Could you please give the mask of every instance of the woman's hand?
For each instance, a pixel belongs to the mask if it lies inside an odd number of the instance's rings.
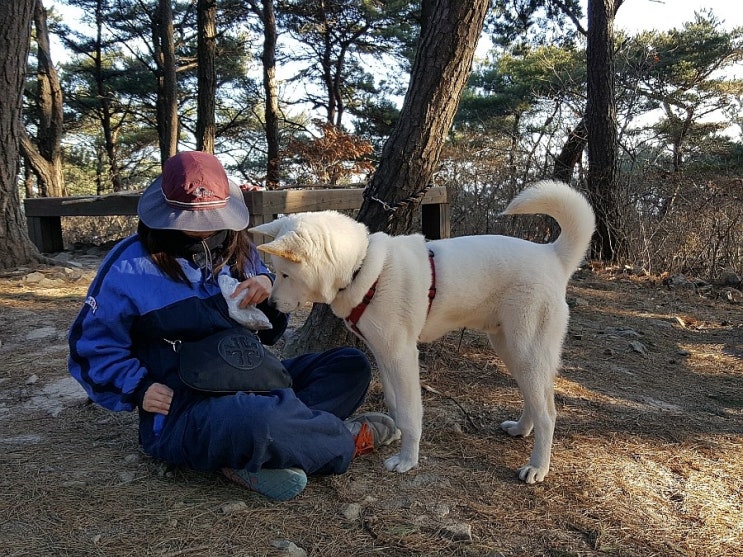
[[[147,390],[144,395],[142,402],[142,409],[148,412],[167,415],[172,402],[173,394],[173,390],[169,387],[163,384],[157,383],[153,383]]]
[[[243,296],[239,304],[239,308],[245,308],[251,305],[257,304],[267,299],[271,293],[272,287],[271,279],[265,275],[258,275],[247,279],[239,283],[235,288],[230,298],[235,298]]]

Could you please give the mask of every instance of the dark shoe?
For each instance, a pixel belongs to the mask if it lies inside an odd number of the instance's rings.
[[[291,499],[301,493],[307,484],[307,477],[305,472],[298,468],[274,469],[261,469],[255,473],[242,469],[223,468],[222,472],[228,479],[240,485],[274,500],[283,501]]]
[[[400,438],[401,435],[395,424],[394,420],[386,414],[374,412],[367,412],[346,420],[344,422],[346,426],[353,435],[355,440],[355,448],[354,457],[372,452],[375,449],[387,445]]]

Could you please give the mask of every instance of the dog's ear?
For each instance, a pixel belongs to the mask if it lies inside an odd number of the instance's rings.
[[[295,263],[300,263],[304,260],[296,250],[292,249],[292,245],[296,246],[296,232],[292,231],[274,240],[274,241],[257,246],[258,250],[275,256],[283,258]],[[263,233],[259,230],[260,226],[255,229],[260,233]],[[268,226],[269,223],[261,226]]]
[[[280,218],[267,223],[256,226],[249,229],[248,228],[248,232],[253,233],[260,234],[274,238],[279,236],[284,226],[284,218]]]

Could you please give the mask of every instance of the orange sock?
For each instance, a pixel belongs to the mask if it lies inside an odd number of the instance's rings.
[[[364,422],[355,438],[355,451],[353,457],[355,457],[373,452],[374,448],[374,435],[372,429]]]

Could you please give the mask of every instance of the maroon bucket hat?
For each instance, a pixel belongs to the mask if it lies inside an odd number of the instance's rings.
[[[245,229],[249,222],[249,212],[239,186],[229,180],[223,166],[216,157],[208,153],[197,151],[180,152],[168,159],[164,165],[162,174],[145,190],[138,204],[138,214],[143,223],[152,229],[172,229],[185,231],[204,232],[228,229],[235,230]]]

